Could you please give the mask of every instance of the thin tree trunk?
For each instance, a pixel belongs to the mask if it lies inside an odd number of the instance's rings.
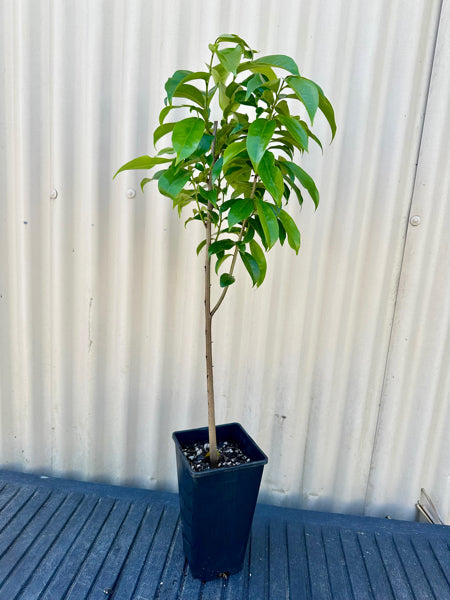
[[[218,458],[215,417],[215,409],[213,371],[212,346],[212,325],[211,302],[211,259],[209,253],[209,248],[211,244],[211,223],[210,212],[213,207],[211,202],[208,202],[208,214],[206,222],[206,242],[205,251],[206,255],[205,262],[205,326],[206,360],[207,391],[208,403],[208,423],[209,443],[210,461],[212,467],[216,467],[218,462]],[[215,139],[217,128],[217,121],[214,124],[214,138],[212,146],[213,159],[211,170],[215,162]],[[209,190],[212,190],[212,175],[210,175],[208,183]]]

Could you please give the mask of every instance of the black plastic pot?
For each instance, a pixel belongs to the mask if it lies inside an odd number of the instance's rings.
[[[189,563],[192,575],[203,580],[210,580],[222,573],[236,574],[242,568],[264,465],[267,463],[267,457],[238,423],[232,423],[217,426],[217,441],[233,441],[238,443],[241,449],[252,461],[243,465],[222,468],[201,472],[193,472],[181,449],[182,446],[196,442],[204,443],[208,441],[208,428],[203,428],[174,432],[173,437],[175,442],[184,551]]]

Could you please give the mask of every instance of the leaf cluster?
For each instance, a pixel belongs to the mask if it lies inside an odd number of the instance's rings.
[[[163,140],[169,140],[155,156],[141,156],[123,165],[117,172],[134,169],[150,169],[152,174],[141,181],[142,190],[149,181],[156,181],[161,194],[170,198],[179,214],[187,207],[191,209],[185,224],[195,221],[212,224],[212,239],[206,250],[215,260],[215,271],[220,277],[220,285],[225,288],[234,282],[234,265],[238,256],[251,277],[253,285],[260,286],[265,277],[267,267],[265,255],[278,241],[283,245],[285,240],[297,254],[300,247],[300,232],[294,220],[283,207],[293,195],[301,206],[305,190],[318,208],[319,193],[313,179],[297,164],[296,156],[308,151],[311,140],[322,148],[321,142],[311,129],[318,110],[328,121],[333,139],[336,127],[332,105],[316,82],[301,76],[297,65],[291,57],[283,55],[271,55],[255,58],[256,52],[240,37],[234,34],[220,35],[209,48],[211,54],[209,62],[202,71],[177,70],[165,83],[166,96],[153,137],[155,148]],[[217,102],[221,110],[221,122],[214,122],[211,117],[212,102]],[[190,112],[190,116],[177,121],[176,114],[180,108]],[[205,238],[196,249],[198,254],[208,245]]]

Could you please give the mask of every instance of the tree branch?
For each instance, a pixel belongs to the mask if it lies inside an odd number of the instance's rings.
[[[248,218],[244,220],[235,248],[230,269],[229,274],[233,275],[234,270],[237,259],[238,251],[238,244],[242,239],[248,222]],[[230,286],[224,287],[224,289],[215,306],[211,311],[211,318],[212,318],[220,306],[223,301]],[[253,185],[250,197],[250,199],[253,199],[256,187],[258,176],[255,174]]]

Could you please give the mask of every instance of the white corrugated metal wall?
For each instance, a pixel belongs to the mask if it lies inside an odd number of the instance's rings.
[[[210,42],[222,32],[237,32],[262,52],[294,55],[303,73],[321,83],[335,107],[339,129],[334,144],[305,158],[305,168],[314,175],[322,195],[318,212],[306,205],[301,215],[302,249],[298,257],[286,249],[271,251],[267,281],[258,291],[250,288],[244,274],[215,318],[215,360],[218,422],[239,420],[270,455],[260,494],[264,501],[308,508],[414,518],[414,503],[424,485],[448,519],[449,448],[447,438],[449,382],[448,156],[449,96],[448,0],[257,0],[149,2],[145,0],[0,0],[0,464],[6,467],[91,479],[175,489],[175,472],[171,430],[206,424],[201,280],[203,264],[195,256],[198,234],[184,227],[154,188],[139,192],[140,173],[126,173],[113,182],[112,173],[129,158],[152,151],[152,134],[162,102],[164,82],[175,69],[201,67]],[[420,225],[410,225],[411,216],[421,217]],[[328,136],[325,122],[318,129]]]

